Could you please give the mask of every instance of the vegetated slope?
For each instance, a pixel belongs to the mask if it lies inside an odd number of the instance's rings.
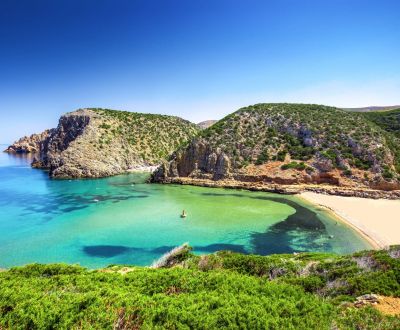
[[[31,265],[0,272],[0,328],[5,329],[50,329],[57,328],[70,329],[75,328],[90,329],[222,329],[391,329],[400,329],[400,317],[384,315],[375,308],[383,304],[384,300],[378,299],[377,306],[361,302],[356,309],[354,302],[357,296],[371,293],[386,296],[400,297],[400,254],[398,246],[389,250],[360,252],[350,256],[340,256],[312,253],[302,253],[294,255],[272,255],[266,257],[225,252],[202,256],[195,256],[190,253],[180,257],[178,265],[172,268],[154,269],[139,267],[114,266],[98,271],[91,271],[78,266],[56,265]]]
[[[385,130],[393,134],[397,137],[400,138],[400,108],[392,110],[383,112],[372,112],[364,113],[363,115],[371,121],[372,121]]]
[[[342,108],[343,110],[355,112],[374,112],[383,111],[387,111],[395,109],[400,108],[400,105],[396,105],[392,106],[374,106],[355,108]]]
[[[197,134],[198,130],[196,125],[177,117],[160,115],[136,113],[103,109],[81,109],[61,116],[58,126],[40,144],[40,153],[33,166],[50,170],[50,176],[59,178],[74,177],[102,177],[122,173],[130,169],[157,165],[176,149]]]
[[[168,164],[162,165],[154,177],[155,181],[166,181],[170,178],[179,177],[186,177],[217,180],[222,179],[232,179],[240,181],[261,181],[285,184],[302,183],[327,183],[344,186],[361,186],[382,189],[399,189],[398,175],[400,170],[400,159],[396,153],[394,141],[392,136],[360,114],[347,112],[343,110],[326,106],[306,104],[257,104],[239,110],[224,118],[209,128],[201,132],[200,137],[196,138],[184,149],[178,151]]]

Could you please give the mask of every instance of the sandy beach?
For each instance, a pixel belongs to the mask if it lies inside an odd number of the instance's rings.
[[[347,223],[365,237],[376,248],[382,248],[391,245],[400,244],[400,200],[371,199],[354,197],[348,197],[320,194],[312,192],[305,192],[300,194],[301,197],[308,201],[326,208],[332,211],[341,219]]]

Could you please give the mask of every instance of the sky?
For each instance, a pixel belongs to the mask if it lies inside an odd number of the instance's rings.
[[[400,1],[396,0],[190,0],[65,0],[0,0],[0,143],[10,143],[22,136],[56,126],[60,115],[79,108],[96,107],[176,115],[195,122],[211,119],[219,119],[243,106],[263,102],[291,102],[314,103],[345,107],[400,104]]]

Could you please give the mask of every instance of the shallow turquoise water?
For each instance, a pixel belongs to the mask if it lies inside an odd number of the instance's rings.
[[[52,262],[76,263],[93,268],[114,264],[130,264],[147,265],[174,246],[187,242],[194,247],[195,253],[207,253],[222,249],[261,254],[301,251],[326,251],[343,254],[371,247],[351,229],[331,218],[328,213],[305,203],[296,197],[245,191],[183,186],[144,184],[145,174],[132,174],[96,180],[50,180],[45,171],[30,169],[30,158],[0,153],[0,268],[35,262],[47,263]],[[184,208],[189,216],[183,220],[179,216]]]

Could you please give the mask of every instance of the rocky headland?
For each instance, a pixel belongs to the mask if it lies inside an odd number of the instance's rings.
[[[54,131],[54,129],[48,129],[50,130],[45,130],[44,132],[37,134],[33,134],[29,136],[25,136],[15,142],[11,145],[5,150],[3,151],[10,153],[30,153],[35,154],[40,152],[41,145],[42,141],[45,141]]]
[[[196,125],[177,117],[136,113],[101,109],[81,109],[61,116],[57,127],[39,135],[35,135],[30,138],[24,138],[9,147],[6,151],[19,150],[23,152],[34,152],[37,156],[31,166],[49,170],[49,176],[56,178],[88,178],[109,176],[123,173],[130,170],[152,168],[158,165],[182,144],[187,142],[197,133],[198,129]],[[31,145],[30,149],[24,145]]]

